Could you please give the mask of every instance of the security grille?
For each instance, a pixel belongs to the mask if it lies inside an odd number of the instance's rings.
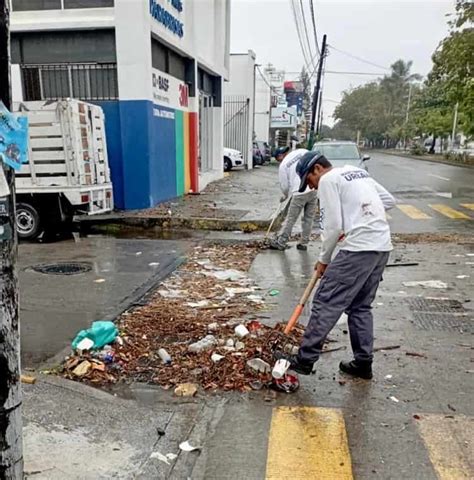
[[[58,64],[36,65],[21,65],[23,89],[25,101],[52,100],[58,100],[68,98],[72,98],[89,101],[113,100],[118,98],[117,65],[112,63],[105,64]]]
[[[241,96],[226,96],[224,100],[224,139],[225,147],[239,150],[243,155],[245,163],[249,164],[248,154],[249,122],[249,99]]]

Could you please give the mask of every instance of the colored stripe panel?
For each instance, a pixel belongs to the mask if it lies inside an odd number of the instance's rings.
[[[463,207],[470,210],[474,210],[474,204],[465,203],[461,203],[463,204],[459,204]]]
[[[440,204],[431,204],[430,207],[443,215],[452,219],[470,219],[470,217],[469,216],[450,207],[446,205]]]
[[[428,451],[430,459],[439,479],[442,480],[466,480],[474,478],[474,467],[472,463],[472,440],[474,437],[474,419],[462,415],[458,415],[453,418],[446,418],[446,416],[441,414],[430,414],[426,415],[421,415],[421,419],[417,421],[417,425]]]
[[[431,219],[431,217],[412,205],[404,204],[398,204],[397,207],[400,210],[404,213],[409,217],[413,219],[418,220]]]
[[[175,127],[176,149],[176,183],[177,195],[180,196],[184,194],[185,190],[185,170],[184,163],[185,165],[184,152],[184,140],[183,117],[183,112],[179,110],[175,110]]]
[[[183,119],[184,149],[184,156],[185,178],[185,193],[188,194],[191,188],[190,163],[190,148],[189,125],[189,113],[185,111]]]
[[[349,451],[344,419],[341,410],[326,408],[300,407],[277,407],[273,412],[270,432],[266,472],[266,480],[335,480],[353,480],[351,459]]]
[[[195,193],[199,192],[199,175],[198,152],[198,117],[196,112],[190,112],[189,117],[189,144],[190,168],[191,186],[190,191]]]

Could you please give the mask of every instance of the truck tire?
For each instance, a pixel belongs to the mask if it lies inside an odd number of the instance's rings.
[[[224,157],[224,171],[226,172],[230,172],[228,171],[232,170],[232,162],[228,157]]]
[[[16,207],[16,227],[19,238],[25,240],[31,240],[36,238],[41,232],[41,221],[39,212],[35,207],[27,203],[18,203]]]

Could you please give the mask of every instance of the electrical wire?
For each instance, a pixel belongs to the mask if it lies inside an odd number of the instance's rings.
[[[265,76],[262,72],[259,66],[260,65],[256,65],[256,67],[261,77],[264,81],[265,83],[270,89],[272,91],[275,93],[278,93],[276,88],[270,84]]]
[[[301,50],[302,52],[305,65],[308,71],[311,69],[311,62],[307,61],[309,57],[311,60],[311,52],[308,58],[305,46],[303,41],[303,37],[302,32],[300,27],[300,23],[298,17],[296,5],[296,0],[291,0],[291,5],[298,36],[299,41]]]
[[[362,62],[370,65],[384,70],[391,71],[391,69],[384,66],[379,65],[363,58],[357,56],[345,51],[339,49],[333,46],[328,44],[328,47],[335,51]]]
[[[325,72],[330,74],[349,75],[353,75],[360,76],[358,75],[371,76],[378,76],[382,75],[380,73],[370,72],[363,72],[343,71],[336,71],[328,70]]]
[[[303,0],[300,0],[300,5],[301,17],[302,17],[305,34],[306,41],[308,49],[311,59],[311,64],[313,68],[315,68],[314,59],[318,51],[317,43],[316,46],[316,54],[313,56],[310,38],[309,37],[306,19],[305,8],[304,10]]]
[[[316,47],[316,51],[320,56],[321,52],[318,42],[316,25],[315,18],[314,7],[313,0],[310,0],[310,5],[311,15],[313,27],[314,34]]]

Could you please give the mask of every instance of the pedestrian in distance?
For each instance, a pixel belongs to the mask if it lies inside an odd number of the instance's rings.
[[[300,179],[299,192],[305,192],[307,188],[317,189],[320,206],[322,252],[315,267],[321,280],[314,296],[309,322],[297,355],[285,356],[290,362],[290,368],[299,373],[307,375],[313,371],[314,364],[319,358],[326,338],[344,312],[348,315],[348,324],[354,359],[340,364],[340,371],[364,379],[372,379],[373,343],[373,319],[371,308],[392,248],[390,229],[384,212],[395,205],[395,198],[364,170],[353,166],[335,167],[322,155],[317,152],[308,152],[301,157],[296,169]],[[332,258],[337,244],[339,252]]]
[[[317,193],[309,188],[302,192],[299,191],[300,181],[299,177],[296,171],[296,167],[301,157],[308,152],[306,149],[298,149],[291,151],[289,147],[281,147],[276,150],[275,155],[276,160],[280,163],[279,168],[279,179],[282,196],[279,202],[284,202],[291,197],[285,221],[283,226],[278,234],[270,242],[270,248],[278,250],[285,250],[288,246],[288,242],[295,224],[302,213],[302,236],[300,241],[297,245],[297,249],[306,251],[309,242],[317,206]]]

